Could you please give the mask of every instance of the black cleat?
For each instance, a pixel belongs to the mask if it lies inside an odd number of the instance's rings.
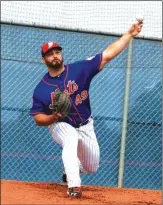
[[[62,176],[62,181],[65,183],[67,183],[67,176],[65,172],[64,172]]]
[[[67,193],[67,195],[73,198],[81,198],[82,196],[81,187],[71,187],[73,188],[68,188]]]

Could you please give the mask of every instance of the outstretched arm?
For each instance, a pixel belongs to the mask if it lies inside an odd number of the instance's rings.
[[[128,32],[127,32],[120,38],[116,41],[110,45],[103,51],[102,55],[102,59],[100,67],[100,70],[111,60],[114,58],[124,50],[132,38],[133,37],[139,34],[141,31],[143,24],[142,20],[141,22],[140,20],[138,23],[134,24],[129,28]]]

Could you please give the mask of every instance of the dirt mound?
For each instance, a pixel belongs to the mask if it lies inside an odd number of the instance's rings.
[[[66,194],[67,187],[65,184],[51,183],[26,182],[18,181],[1,180],[1,204],[97,204],[120,205],[161,205],[162,203],[161,191],[154,190],[132,189],[122,189],[110,187],[94,186],[82,186],[82,190],[83,195],[82,199],[73,199],[69,198]]]

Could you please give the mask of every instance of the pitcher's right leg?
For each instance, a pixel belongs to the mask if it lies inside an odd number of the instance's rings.
[[[67,123],[63,122],[59,122],[59,123],[52,124],[49,128],[51,134],[54,140],[63,147],[62,154],[62,158],[65,170],[67,176],[68,188],[76,187],[80,187],[81,185],[81,181],[79,171],[79,166],[77,154],[78,140],[78,134],[76,130],[72,126]]]

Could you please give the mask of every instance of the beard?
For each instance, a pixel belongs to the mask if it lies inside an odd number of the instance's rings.
[[[46,61],[46,63],[47,67],[51,68],[55,70],[59,70],[63,65],[63,58],[62,60],[56,59],[55,59],[51,62]]]

